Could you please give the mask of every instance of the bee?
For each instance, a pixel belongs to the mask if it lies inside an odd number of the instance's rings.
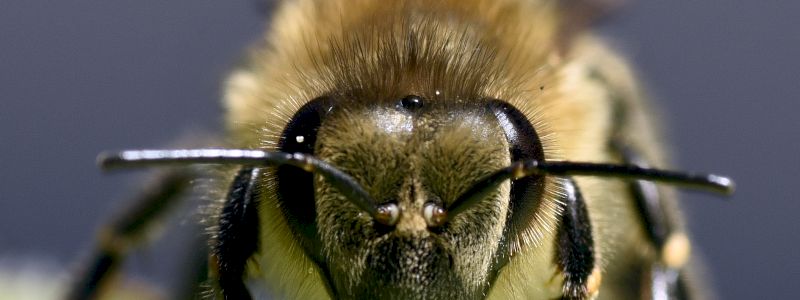
[[[178,166],[142,196],[139,203],[101,232],[96,256],[68,295],[70,299],[92,298],[102,291],[136,240],[188,186],[195,173],[181,166],[213,164],[231,168],[217,177],[224,182],[208,216],[212,226],[208,252],[209,295],[226,299],[262,298],[267,292],[275,297],[297,299],[686,299],[700,297],[692,278],[689,241],[672,191],[657,183],[675,184],[723,193],[733,192],[733,181],[723,176],[667,171],[668,161],[649,102],[626,61],[586,28],[594,10],[588,1],[516,0],[413,0],[391,1],[359,0],[286,0],[279,5],[266,36],[228,78],[224,97],[228,147],[166,150],[134,150],[100,155],[102,167]]]

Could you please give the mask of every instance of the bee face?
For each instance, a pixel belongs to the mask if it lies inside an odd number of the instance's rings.
[[[402,99],[331,112],[322,123],[315,148],[317,156],[334,164],[360,182],[381,203],[395,203],[399,209],[395,223],[390,226],[379,224],[350,204],[340,200],[344,196],[320,177],[315,183],[316,221],[319,229],[322,257],[337,291],[358,298],[387,297],[391,295],[406,295],[411,298],[440,297],[460,295],[472,298],[483,293],[488,285],[493,260],[502,241],[509,201],[510,186],[508,182],[468,212],[444,224],[437,221],[432,210],[450,205],[475,182],[492,172],[510,163],[509,147],[502,130],[491,111],[484,107],[459,107],[443,99],[429,100],[416,96],[407,96]],[[409,105],[409,98],[419,102]]]

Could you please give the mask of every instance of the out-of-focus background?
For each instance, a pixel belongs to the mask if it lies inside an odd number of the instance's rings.
[[[0,266],[19,265],[24,259],[69,268],[74,261],[85,258],[97,227],[139,186],[136,182],[143,172],[103,174],[94,166],[95,155],[102,150],[163,146],[188,133],[218,130],[220,122],[220,81],[248,44],[260,36],[266,18],[254,1],[86,1],[3,0],[0,4],[0,244]],[[728,202],[706,194],[684,193],[683,198],[698,251],[704,255],[720,299],[790,299],[797,295],[796,282],[800,279],[798,186],[795,182],[800,172],[799,120],[800,74],[800,1],[675,1],[634,1],[599,29],[631,58],[661,107],[680,169],[711,171],[732,176],[738,183],[738,191]],[[185,213],[177,215],[173,228],[155,249],[135,254],[130,264],[137,275],[147,278],[170,278],[178,263],[165,254],[185,249],[195,231],[189,229],[193,219]]]

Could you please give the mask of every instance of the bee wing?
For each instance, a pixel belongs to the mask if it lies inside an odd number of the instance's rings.
[[[617,10],[627,2],[626,0],[563,0],[560,4],[567,17],[566,19],[572,22],[583,23],[584,25],[588,25],[611,14]]]

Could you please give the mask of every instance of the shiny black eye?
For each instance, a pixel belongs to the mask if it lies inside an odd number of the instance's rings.
[[[402,98],[399,103],[399,106],[404,109],[412,112],[418,110],[424,106],[424,100],[422,97],[414,95],[409,95]]]
[[[509,145],[512,162],[515,161],[535,159],[540,161],[544,161],[544,152],[536,130],[526,116],[512,105],[500,100],[493,99],[489,101],[489,107],[503,129]],[[512,181],[510,205],[512,214],[508,221],[512,228],[519,228],[528,224],[538,210],[544,188],[544,176],[532,176]]]
[[[277,167],[276,175],[278,200],[290,226],[295,234],[299,237],[305,250],[312,256],[319,253],[320,242],[317,233],[317,228],[315,218],[316,214],[312,174],[289,166]],[[295,113],[282,132],[278,146],[280,152],[314,154],[318,131],[325,117],[332,107],[331,101],[326,97],[320,97],[308,102]]]
[[[313,154],[317,133],[322,122],[323,117],[327,114],[331,107],[328,98],[317,98],[307,103],[296,112],[283,130],[278,146],[280,151],[290,153],[298,153]]]

